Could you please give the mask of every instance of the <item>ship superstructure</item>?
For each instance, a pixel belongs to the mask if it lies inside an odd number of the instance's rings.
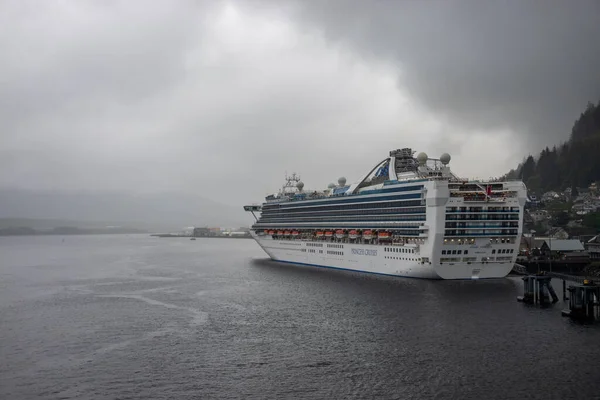
[[[506,277],[516,260],[521,235],[526,192],[525,185],[519,181],[478,181],[462,179],[453,174],[449,166],[451,157],[445,153],[438,159],[429,158],[426,153],[419,153],[415,158],[413,149],[405,148],[392,151],[357,182],[348,185],[344,177],[324,190],[304,190],[304,184],[296,174],[286,177],[286,182],[279,192],[268,196],[263,204],[244,206],[257,217],[250,234],[273,260],[302,264],[390,275],[435,279],[469,279]]]

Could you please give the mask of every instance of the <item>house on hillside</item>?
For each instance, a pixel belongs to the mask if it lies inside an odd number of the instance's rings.
[[[526,208],[533,207],[531,208],[536,208],[540,206],[541,204],[541,202],[539,198],[534,194],[528,194],[526,201]]]
[[[530,257],[536,257],[543,256],[549,254],[549,247],[544,239],[537,238],[530,236],[523,236],[521,239],[519,254]]]
[[[550,217],[549,212],[546,210],[540,209],[533,211],[529,212],[529,215],[535,224],[543,221],[547,221]]]
[[[600,235],[597,235],[592,238],[586,242],[585,246],[587,251],[588,251],[590,258],[591,259],[596,260],[600,260]]]
[[[569,235],[563,228],[559,227],[553,227],[549,229],[548,233],[548,237],[552,238],[553,240],[556,239],[560,239],[564,240],[569,238]]]
[[[556,200],[560,200],[560,199],[565,196],[555,191],[550,191],[543,194],[541,200],[545,203],[550,202]]]

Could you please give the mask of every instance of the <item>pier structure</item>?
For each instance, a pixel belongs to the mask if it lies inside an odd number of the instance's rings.
[[[516,297],[518,301],[530,304],[548,305],[551,303],[556,303],[559,299],[551,283],[552,277],[544,274],[538,274],[536,275],[529,275],[522,278],[524,283],[524,295]]]
[[[569,295],[569,310],[562,310],[562,315],[570,317],[573,319],[587,321],[600,321],[600,285],[595,284],[590,280],[585,279],[582,284],[571,285],[568,287]]]

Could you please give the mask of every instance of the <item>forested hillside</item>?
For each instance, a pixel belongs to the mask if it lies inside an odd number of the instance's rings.
[[[550,190],[563,190],[569,187],[587,187],[591,182],[600,181],[600,102],[595,105],[590,103],[574,124],[569,140],[561,145],[550,148],[546,147],[538,156],[528,156],[516,170],[512,170],[507,174],[507,178],[521,178],[532,192],[544,192]]]

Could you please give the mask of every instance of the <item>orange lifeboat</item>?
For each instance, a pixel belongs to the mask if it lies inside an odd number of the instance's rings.
[[[367,240],[369,240],[373,238],[373,234],[371,230],[367,230],[363,232],[363,238]]]
[[[341,239],[345,236],[344,231],[342,230],[337,230],[336,233],[336,238]]]
[[[274,235],[275,233],[275,231],[271,230],[269,231],[268,232],[269,235]]]
[[[292,234],[293,237],[295,237],[299,236],[299,232],[297,231],[293,231]]]
[[[349,238],[352,239],[357,239],[358,235],[358,232],[355,230],[351,230],[349,233]]]
[[[390,239],[390,235],[389,232],[379,232],[378,234],[378,238],[384,240],[386,240]]]
[[[269,234],[269,231],[265,229],[264,232],[264,234]]]
[[[290,234],[290,231],[285,231],[284,235],[286,236],[290,236],[291,232]]]
[[[325,237],[328,237],[329,238],[333,236],[333,232],[331,231],[326,231],[325,233]]]
[[[324,235],[322,231],[318,231],[317,230],[316,235],[318,238],[323,237],[323,235]]]
[[[277,233],[278,235],[282,235],[285,233],[282,231],[278,231]]]

